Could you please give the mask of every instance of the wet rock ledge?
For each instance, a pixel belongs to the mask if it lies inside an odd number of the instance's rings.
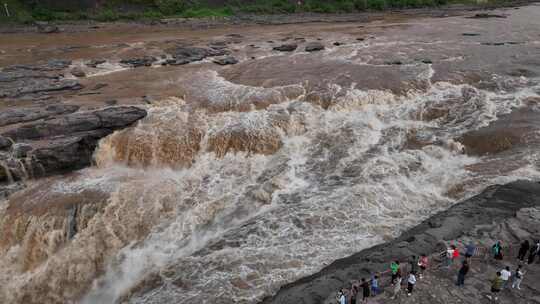
[[[351,280],[363,277],[368,277],[369,271],[377,272],[387,269],[389,261],[396,260],[405,260],[412,255],[418,256],[423,253],[431,254],[443,251],[445,241],[455,240],[470,237],[474,239],[478,238],[477,231],[481,230],[496,234],[496,238],[506,235],[513,235],[515,239],[503,238],[503,242],[517,241],[521,230],[521,237],[538,237],[540,233],[540,224],[526,224],[527,228],[513,229],[509,228],[508,221],[521,222],[525,220],[519,216],[525,208],[540,208],[540,183],[527,181],[517,181],[504,185],[496,185],[489,187],[480,194],[455,205],[446,211],[439,213],[404,233],[397,239],[365,250],[346,258],[337,260],[317,273],[284,286],[274,296],[264,299],[262,303],[268,304],[273,303],[328,303],[329,296],[333,296],[339,288],[347,286]],[[487,299],[480,290],[475,288],[474,296],[468,296],[470,303],[484,303]],[[439,297],[439,302],[432,298],[427,302],[420,303],[454,303],[444,301],[444,297]],[[426,288],[436,293],[439,283],[432,282],[432,286]],[[539,294],[532,292],[528,298],[522,298],[517,302],[530,300]],[[421,294],[418,294],[406,303],[417,303]],[[527,297],[528,291],[520,297]],[[509,298],[505,303],[513,302]],[[490,270],[489,275],[495,272]]]
[[[0,198],[18,189],[13,187],[18,181],[63,173],[83,168],[90,165],[93,153],[100,139],[119,129],[129,126],[148,115],[145,110],[134,106],[109,107],[90,111],[78,111],[78,106],[59,103],[44,107],[17,108],[0,111]]]

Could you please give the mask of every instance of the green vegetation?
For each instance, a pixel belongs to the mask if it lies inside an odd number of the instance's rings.
[[[13,20],[19,22],[25,23],[29,22],[33,19],[32,16],[19,1],[15,0],[2,0],[0,3],[0,22],[8,22]],[[7,5],[10,17],[7,16],[4,5],[5,4]]]
[[[181,14],[182,17],[191,18],[214,17],[224,17],[233,15],[233,11],[230,7],[222,8],[207,8],[204,7],[200,8],[189,8],[187,9],[183,12]]]
[[[155,0],[155,4],[158,10],[163,14],[168,15],[172,15],[180,13],[184,11],[188,8],[188,5],[186,1],[182,0]]]
[[[45,7],[34,0],[0,0],[1,9],[0,16],[0,23],[6,22],[29,23],[35,21],[58,21],[91,19],[103,22],[121,20],[152,20],[167,17],[182,17],[191,18],[214,17],[224,17],[242,13],[261,14],[282,14],[307,12],[326,13],[341,13],[371,10],[377,10],[411,8],[437,6],[449,3],[470,3],[479,0],[262,0],[252,1],[234,0],[224,1],[225,5],[218,7],[213,7],[205,4],[204,0],[108,0],[97,9],[79,10],[53,10]],[[11,17],[7,16],[2,3],[7,4]],[[508,0],[489,0],[490,3],[504,1]]]

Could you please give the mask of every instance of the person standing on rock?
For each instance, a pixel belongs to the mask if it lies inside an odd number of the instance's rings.
[[[395,299],[395,298],[399,297],[399,296],[401,289],[402,278],[401,276],[397,276],[395,282],[393,290],[393,293],[391,299]]]
[[[502,252],[502,248],[501,241],[497,241],[492,247],[492,251],[494,258],[498,260],[502,260],[503,258]]]
[[[473,241],[471,241],[466,245],[465,250],[465,257],[467,260],[474,256],[475,250],[476,252],[476,247]]]
[[[453,262],[451,263],[455,264],[458,259],[459,259],[460,253],[456,246],[452,246],[453,248],[452,258]]]
[[[391,271],[391,284],[395,284],[395,282],[398,276],[398,273],[400,273],[400,265],[399,261],[395,261],[390,264]]]
[[[469,270],[469,265],[466,259],[464,262],[463,260],[462,266],[460,269],[458,273],[457,281],[456,285],[460,287],[464,286],[465,277]]]
[[[426,270],[428,266],[428,258],[426,254],[422,254],[418,262],[418,264],[420,268],[419,278],[421,279],[423,274]]]
[[[414,287],[416,283],[416,279],[415,272],[411,272],[409,275],[407,282],[408,284],[407,288],[408,292],[407,295],[410,296],[412,294]]]
[[[358,293],[358,288],[357,284],[353,284],[352,288],[351,289],[351,295],[349,303],[351,304],[355,304],[357,303]]]
[[[374,275],[371,280],[371,287],[372,295],[375,296],[378,294],[379,294],[380,289],[379,286],[379,277],[376,275]]]
[[[410,272],[418,273],[418,263],[419,261],[415,255],[412,255],[410,261],[409,260],[410,268]]]
[[[364,303],[367,303],[368,299],[370,296],[370,286],[369,282],[367,282],[365,278],[363,278],[361,279],[362,283],[361,285],[363,294],[362,302]]]
[[[518,257],[517,257],[519,261],[523,262],[528,251],[529,251],[530,247],[529,241],[527,240],[526,240],[522,242],[518,253]]]
[[[522,269],[522,265],[519,265],[514,274],[514,280],[512,285],[512,289],[517,288],[519,291],[520,289],[520,285],[523,279],[524,273],[524,272]]]
[[[491,282],[491,291],[493,294],[494,300],[498,300],[498,294],[501,290],[503,283],[503,281],[501,277],[501,272],[497,272],[496,275],[496,276]]]
[[[532,264],[534,262],[536,255],[540,254],[540,242],[538,239],[535,244],[531,247],[529,251],[528,264]]]
[[[453,246],[451,246],[447,248],[446,253],[446,267],[451,267],[452,263],[453,252],[454,252]]]
[[[501,275],[501,279],[503,280],[503,284],[502,289],[507,289],[509,286],[509,281],[512,275],[509,266],[506,266],[505,269],[504,269],[500,271]]]
[[[340,291],[338,295],[338,303],[341,304],[347,304],[345,292],[343,289],[340,289]]]

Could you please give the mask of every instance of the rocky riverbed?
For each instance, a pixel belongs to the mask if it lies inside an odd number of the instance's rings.
[[[307,303],[323,301],[344,282],[362,271],[366,256],[381,266],[394,255],[409,254],[412,247],[435,251],[439,239],[453,240],[474,229],[474,225],[525,212],[517,209],[536,206],[540,140],[540,35],[540,5],[472,11],[468,8],[336,16],[307,15],[296,21],[287,16],[265,21],[199,23],[185,20],[165,20],[159,24],[72,24],[46,34],[31,28],[9,28],[0,36],[0,303],[243,303],[303,301]],[[500,186],[516,180],[530,180]]]

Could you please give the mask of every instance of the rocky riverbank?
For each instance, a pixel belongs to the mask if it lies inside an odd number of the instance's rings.
[[[61,101],[57,96],[79,90],[83,87],[74,79],[65,79],[63,71],[69,67],[70,61],[51,60],[46,63],[38,65],[16,65],[7,67],[0,71],[0,97],[5,98],[0,105],[0,197],[4,197],[20,188],[24,180],[64,173],[83,168],[90,165],[93,153],[99,140],[117,130],[128,126],[146,116],[146,111],[140,107],[127,106],[96,108],[83,107],[72,103]]]
[[[418,256],[423,253],[431,255],[444,251],[448,243],[472,240],[490,246],[494,240],[500,239],[506,244],[512,244],[524,239],[537,239],[540,235],[540,182],[518,181],[506,185],[496,185],[489,187],[480,194],[462,202],[426,220],[422,223],[404,233],[397,239],[359,252],[351,256],[334,262],[317,273],[282,287],[276,295],[265,299],[262,303],[334,303],[335,292],[343,287],[349,287],[351,281],[364,277],[369,278],[371,273],[387,270],[390,260],[407,260],[412,255]],[[434,273],[431,276],[432,282],[423,283],[424,291],[418,291],[410,300],[402,299],[397,303],[482,303],[487,300],[489,280],[504,264],[496,265],[482,262],[474,267],[493,270],[489,273],[483,273],[484,281],[476,280],[476,284],[464,291],[456,288],[448,294],[442,295],[442,291],[452,287],[453,277],[447,273],[443,275]],[[531,282],[519,299],[528,303],[538,303],[539,289]],[[515,303],[516,296],[506,295],[502,298],[503,303]],[[376,299],[377,303],[395,303],[387,297],[381,296]],[[530,271],[530,281],[540,276]],[[512,262],[506,263],[517,267],[517,262],[510,258]],[[466,291],[466,296],[457,296]],[[540,268],[534,266],[537,272]]]

